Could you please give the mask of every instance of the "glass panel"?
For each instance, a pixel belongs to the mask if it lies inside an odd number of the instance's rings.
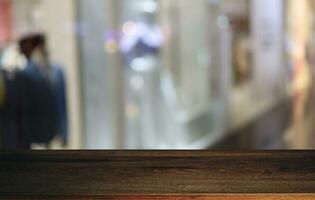
[[[68,148],[107,149],[164,149],[249,148],[260,149],[312,147],[313,117],[311,113],[313,100],[314,28],[314,0],[196,0],[192,1],[174,0],[0,0],[0,53],[1,57],[0,84],[0,142],[5,148],[60,149]]]

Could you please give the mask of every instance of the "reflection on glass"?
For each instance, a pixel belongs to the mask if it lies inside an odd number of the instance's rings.
[[[0,85],[0,148],[67,149],[85,148],[90,149],[160,149],[251,148],[255,149],[294,148],[312,147],[313,119],[311,112],[313,105],[313,85],[315,44],[314,39],[314,4],[312,0],[219,0],[196,0],[192,1],[176,0],[26,0],[0,0],[0,58],[1,62]],[[47,91],[53,91],[59,94],[64,92],[64,116],[53,104]],[[31,71],[39,75],[29,84],[19,84],[20,73],[29,71],[30,63],[35,63]],[[51,131],[42,131],[46,134],[52,132],[50,138],[44,141],[32,140],[30,135],[37,133],[40,127],[50,127]],[[59,88],[57,82],[52,81],[57,68],[64,73],[64,89]],[[40,44],[33,40],[26,45],[21,45],[21,40],[38,34],[44,36],[45,42]],[[66,137],[57,133],[58,121],[67,122]],[[32,100],[20,101],[20,95],[30,98],[25,91],[36,96]],[[23,134],[22,128],[33,129],[28,135]],[[30,90],[31,83],[39,83],[34,85],[34,89]],[[27,140],[29,145],[21,146]],[[32,123],[27,120],[36,118]]]

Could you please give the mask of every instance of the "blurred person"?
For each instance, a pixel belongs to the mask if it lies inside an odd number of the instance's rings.
[[[306,122],[306,108],[308,97],[309,99],[311,84],[311,78],[312,80],[310,66],[307,60],[306,47],[306,42],[299,38],[295,42],[294,50],[292,55],[293,63],[293,82],[292,86],[293,90],[293,105],[292,122],[286,135],[285,138],[290,147],[297,149],[305,148],[308,142],[308,138]]]
[[[65,81],[63,70],[57,65],[51,64],[46,45],[46,37],[42,34],[32,34],[21,38],[16,46],[11,46],[6,52],[5,59],[3,59],[5,66],[1,72],[3,87],[0,87],[0,99],[2,103],[2,107],[0,111],[0,115],[1,125],[0,130],[2,142],[1,146],[5,149],[30,149],[32,144],[42,144],[48,147],[52,140],[57,136],[62,139],[64,145],[67,141],[67,117]],[[14,62],[19,60],[25,60],[22,63]]]
[[[19,42],[20,51],[25,56],[27,63],[24,70],[20,71],[21,75],[26,77],[27,83],[25,90],[28,91],[25,95],[30,96],[28,104],[25,108],[28,109],[23,113],[27,128],[30,136],[30,143],[49,144],[55,136],[59,136],[63,140],[64,144],[67,142],[67,122],[65,80],[62,68],[50,63],[49,56],[46,45],[46,39],[44,35],[40,34],[34,34],[22,38]]]

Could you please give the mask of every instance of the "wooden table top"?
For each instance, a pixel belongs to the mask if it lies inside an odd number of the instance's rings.
[[[35,151],[31,152],[0,152],[0,197],[19,199],[44,199],[92,199],[197,199],[203,200],[208,199],[240,199],[244,200],[249,199],[257,200],[266,199],[315,199],[315,151],[260,151],[238,152],[202,151]]]

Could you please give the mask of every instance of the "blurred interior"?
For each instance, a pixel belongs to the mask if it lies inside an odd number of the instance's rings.
[[[0,0],[0,149],[209,149],[315,149],[315,90],[314,86],[315,52],[315,0],[108,0]]]

